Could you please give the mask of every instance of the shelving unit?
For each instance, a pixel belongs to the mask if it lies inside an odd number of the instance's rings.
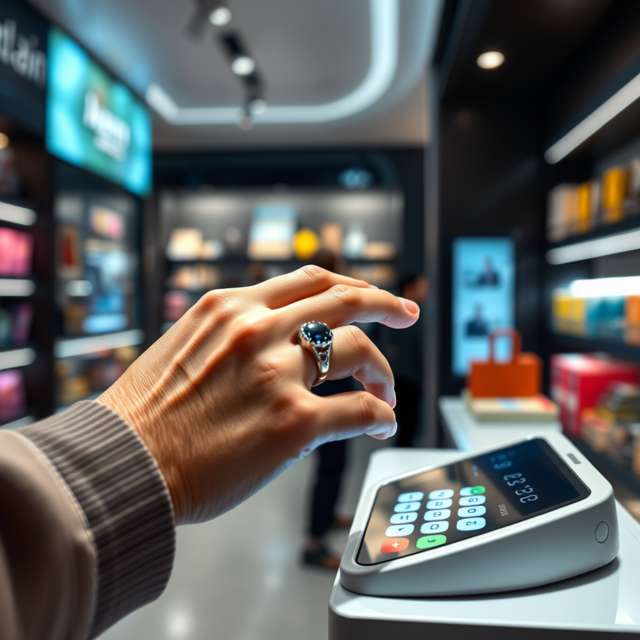
[[[561,348],[583,352],[606,352],[625,360],[640,362],[640,346],[631,345],[626,343],[599,339],[593,339],[570,335],[556,333],[550,334],[551,339]]]

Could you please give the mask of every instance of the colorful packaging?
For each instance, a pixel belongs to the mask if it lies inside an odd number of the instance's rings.
[[[623,216],[623,205],[628,189],[628,172],[626,168],[622,166],[615,166],[608,169],[603,175],[602,198],[602,222],[609,224],[620,221]]]
[[[629,344],[636,345],[640,345],[640,296],[630,296],[626,298],[625,313],[625,341]]]
[[[0,371],[0,423],[8,422],[19,418],[26,413],[27,408],[26,403],[26,398],[23,375],[21,371],[17,370],[8,370],[4,371]]]

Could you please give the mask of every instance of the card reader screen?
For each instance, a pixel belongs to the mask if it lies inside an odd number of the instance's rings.
[[[356,562],[362,565],[371,565],[423,552],[463,540],[525,520],[586,498],[590,491],[543,439],[533,439],[516,445],[445,466],[385,485],[378,491]]]

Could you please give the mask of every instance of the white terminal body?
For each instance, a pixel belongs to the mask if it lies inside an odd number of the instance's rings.
[[[340,582],[345,589],[360,594],[375,596],[438,596],[479,594],[531,588],[569,578],[601,567],[611,562],[618,555],[619,541],[615,500],[611,485],[580,453],[570,441],[560,434],[531,435],[496,447],[459,455],[444,465],[436,465],[390,478],[371,487],[361,496],[348,542],[340,565]],[[364,565],[356,561],[379,490],[392,483],[508,448],[533,439],[544,440],[567,467],[589,491],[589,495],[575,502],[487,532],[474,532],[473,537],[376,564]],[[429,519],[426,514],[419,522]]]

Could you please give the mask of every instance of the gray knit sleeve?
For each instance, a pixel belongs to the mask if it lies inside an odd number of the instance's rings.
[[[20,434],[29,439],[52,463],[68,486],[83,511],[93,536],[97,558],[97,584],[94,616],[88,638],[96,637],[126,615],[155,599],[163,592],[170,576],[175,550],[175,532],[171,500],[163,478],[150,453],[137,435],[119,416],[103,405],[95,402],[79,402],[64,412],[19,430]]]

